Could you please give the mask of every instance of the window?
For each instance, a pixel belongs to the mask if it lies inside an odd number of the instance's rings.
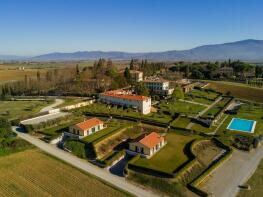
[[[95,127],[92,128],[92,133],[96,132],[95,131]]]

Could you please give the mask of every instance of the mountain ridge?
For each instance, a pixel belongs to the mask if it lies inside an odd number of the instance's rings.
[[[125,60],[133,58],[138,59],[160,60],[195,61],[211,61],[233,59],[233,60],[256,61],[263,61],[263,40],[247,39],[239,41],[232,42],[228,42],[220,44],[215,44],[203,45],[195,47],[191,49],[183,50],[170,50],[158,52],[134,52],[112,51],[102,51],[98,50],[94,51],[79,51],[70,53],[70,52],[67,53],[57,52],[45,54],[28,58],[28,60],[39,61],[52,61],[87,60],[92,60],[100,58],[110,59],[117,60]]]

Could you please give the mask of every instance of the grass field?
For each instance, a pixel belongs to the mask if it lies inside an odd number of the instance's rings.
[[[248,86],[236,83],[221,82],[209,81],[210,85],[206,87],[209,88],[211,88],[223,93],[230,92],[231,95],[236,97],[239,98],[253,101],[258,102],[263,102],[263,90],[262,88],[258,88],[248,87]]]
[[[257,197],[262,196],[263,188],[263,169],[263,160],[262,160],[259,165],[256,171],[253,175],[248,181],[247,184],[249,184],[251,186],[251,190],[241,190],[237,196],[238,197]]]
[[[191,121],[192,120],[186,117],[179,117],[179,118],[172,122],[171,125],[172,126],[182,128],[186,128],[187,126]]]
[[[159,108],[164,111],[169,111],[171,113],[178,113],[188,115],[195,115],[197,114],[204,109],[205,109],[205,107],[200,105],[193,104],[180,101],[164,101],[159,104]]]
[[[43,153],[36,149],[29,150],[9,155],[10,156],[0,157],[0,196],[33,196],[69,196],[67,197],[76,196],[100,197],[102,196],[117,197],[126,196],[126,194],[114,189],[102,182],[89,175],[85,174],[78,170]]]
[[[136,161],[135,161],[134,165],[148,168],[168,173],[173,173],[176,169],[189,160],[189,158],[185,151],[185,148],[186,144],[199,137],[195,136],[187,136],[176,134],[175,132],[171,132],[166,135],[165,139],[167,140],[167,144],[158,152],[152,157],[150,159],[140,158]]]
[[[215,100],[219,95],[219,94],[215,92],[202,90],[194,89],[194,90],[186,94],[185,99],[188,100],[204,104],[210,104],[214,102]]]
[[[33,114],[38,112],[44,107],[50,104],[48,101],[0,101],[0,116],[10,119],[13,119],[24,116],[25,115],[33,115]]]

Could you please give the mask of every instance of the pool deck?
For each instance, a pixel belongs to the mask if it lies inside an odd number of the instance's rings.
[[[232,119],[229,124],[227,128],[228,130],[237,131],[248,133],[254,133],[254,132],[256,125],[257,121],[253,120],[246,119],[236,118],[232,118]],[[250,131],[246,130],[243,130],[230,128],[232,123],[233,123],[234,120],[239,120],[253,122],[253,123],[252,127]]]

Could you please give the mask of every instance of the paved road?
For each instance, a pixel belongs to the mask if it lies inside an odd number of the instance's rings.
[[[43,108],[43,110],[42,108],[40,112],[45,112],[51,110],[60,105],[65,102],[64,101],[63,99],[55,99],[55,103],[52,104],[46,107]]]
[[[234,197],[238,194],[239,190],[238,186],[244,184],[256,170],[258,165],[263,157],[263,145],[259,149],[254,150],[250,153],[241,151],[234,151],[232,157],[228,160],[218,169],[213,173],[211,177],[203,187],[206,190],[210,193],[215,197]]]
[[[107,169],[102,169],[98,167],[93,165],[82,159],[80,159],[62,150],[61,150],[54,146],[46,143],[29,135],[29,134],[19,132],[20,127],[12,127],[13,131],[18,134],[18,136],[34,145],[44,151],[80,169],[99,178],[104,180],[115,186],[132,194],[136,196],[143,197],[152,197],[157,196],[157,195],[149,191],[145,190],[130,183],[126,181],[126,179],[122,177],[112,175]]]
[[[31,125],[35,124],[38,124],[42,122],[45,122],[49,120],[55,119],[61,117],[63,117],[69,114],[68,112],[56,112],[58,113],[48,114],[44,115],[29,119],[22,121],[21,122],[22,124],[26,125],[33,124]]]
[[[195,118],[197,118],[203,115],[204,114],[215,105],[223,98],[221,97],[218,98],[218,99],[206,108],[198,114]],[[192,123],[192,122],[188,124],[186,128],[189,129],[193,128],[191,127],[196,123]]]

